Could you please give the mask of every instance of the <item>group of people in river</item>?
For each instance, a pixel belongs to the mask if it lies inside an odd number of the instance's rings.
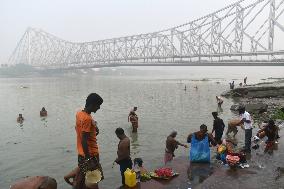
[[[99,133],[98,123],[92,118],[91,113],[96,113],[100,108],[103,103],[102,97],[95,93],[90,93],[86,99],[85,108],[76,113],[76,124],[75,129],[77,137],[77,148],[78,160],[76,168],[66,175],[64,178],[66,182],[76,189],[98,189],[98,182],[104,179],[103,169],[100,163],[100,155],[97,140],[97,136]],[[201,125],[199,131],[189,134],[186,142],[191,144],[190,153],[190,162],[210,162],[210,146],[218,146],[218,152],[225,148],[228,163],[233,163],[236,157],[240,159],[243,158],[245,153],[250,153],[251,149],[252,129],[252,120],[250,114],[246,111],[244,106],[239,108],[240,119],[239,122],[230,126],[235,128],[239,125],[243,125],[245,132],[245,148],[240,152],[236,152],[232,149],[235,144],[231,141],[226,139],[222,139],[225,125],[222,119],[218,117],[218,112],[211,112],[214,119],[212,133],[208,133],[208,127],[204,124]],[[133,164],[130,154],[130,140],[126,135],[123,128],[115,128],[115,133],[119,141],[117,149],[117,157],[112,164],[118,164],[120,167],[122,187],[125,185],[124,173],[128,168],[132,170]],[[49,177],[41,177],[32,177],[22,180],[11,186],[11,189],[34,189],[38,188],[45,189],[56,189],[57,187],[56,180]],[[166,145],[164,157],[164,163],[166,164],[172,161],[175,156],[174,152],[180,145],[188,149],[188,144],[182,144],[176,140],[177,131],[172,131],[166,140]],[[269,120],[266,126],[265,126],[258,132],[257,137],[261,138],[267,135],[267,152],[271,146],[277,139],[278,128],[274,124],[273,120]],[[130,112],[128,116],[128,122],[131,122],[132,132],[137,132],[138,124],[137,107],[134,107]],[[96,169],[96,182],[90,184],[86,175],[91,174]],[[39,116],[47,116],[47,112],[43,106]],[[140,158],[138,162],[140,168],[143,168],[142,163],[144,162]],[[220,99],[216,97],[218,106],[221,106]],[[24,119],[21,114],[20,119]],[[222,158],[221,153],[219,158]]]
[[[40,111],[40,117],[46,117],[47,116],[47,112],[45,108],[46,107],[42,107],[42,109]],[[24,118],[22,114],[19,114],[17,118],[17,122],[21,124],[23,123],[25,119]]]
[[[247,76],[243,79],[243,83],[241,82],[239,83],[239,87],[247,86]],[[229,83],[230,89],[234,89],[235,85],[234,81],[233,81]]]

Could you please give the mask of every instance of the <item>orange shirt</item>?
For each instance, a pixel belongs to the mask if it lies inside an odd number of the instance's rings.
[[[90,137],[89,137],[87,142],[88,146],[89,154],[92,156],[98,155],[99,154],[96,136],[96,131],[94,123],[93,125],[93,120],[90,114],[87,113],[83,111],[79,111],[76,115],[76,124],[77,142],[77,151],[79,155],[85,156],[82,145],[82,132],[86,132],[90,133]]]

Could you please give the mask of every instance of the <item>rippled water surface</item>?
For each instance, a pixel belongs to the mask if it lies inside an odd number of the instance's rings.
[[[118,141],[114,132],[117,127],[123,127],[131,140],[131,149],[132,157],[142,157],[147,168],[152,169],[162,164],[166,136],[174,129],[178,131],[177,139],[181,142],[185,142],[188,134],[199,129],[200,124],[204,123],[208,125],[211,132],[213,119],[210,112],[217,110],[215,96],[230,88],[228,84],[233,78],[236,84],[240,83],[244,77],[248,75],[248,84],[273,80],[268,77],[279,78],[284,76],[284,69],[280,67],[169,67],[165,68],[140,68],[134,71],[124,68],[116,68],[102,75],[99,71],[85,72],[52,76],[20,78],[0,78],[0,126],[1,130],[0,145],[0,188],[8,188],[13,181],[26,176],[37,175],[48,175],[55,178],[59,184],[59,189],[70,188],[63,180],[63,176],[74,168],[77,162],[76,148],[75,123],[75,113],[84,106],[86,96],[93,91],[103,96],[104,102],[99,111],[93,116],[99,124],[100,132],[98,139],[100,150],[101,161],[106,179],[101,184],[102,188],[112,189],[120,185],[120,175],[118,166],[111,168],[113,161],[116,157],[116,152]],[[134,106],[138,106],[139,125],[138,134],[132,134],[127,118],[129,110]],[[225,122],[234,115],[229,109],[233,103],[232,99],[225,99],[220,115]],[[48,110],[48,117],[42,120],[39,116],[39,110],[44,106]],[[16,120],[18,113],[22,113],[25,119],[23,125],[16,124]],[[180,147],[176,152],[176,156],[187,155],[188,151]],[[241,145],[244,138],[243,133],[239,132],[238,137]],[[183,90],[186,84],[187,90]]]

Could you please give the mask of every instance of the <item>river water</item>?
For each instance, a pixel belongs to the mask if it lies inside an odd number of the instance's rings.
[[[60,189],[71,188],[63,181],[63,176],[76,167],[77,159],[76,151],[75,118],[75,113],[84,106],[86,96],[93,91],[99,94],[105,99],[100,110],[93,116],[98,123],[100,130],[98,141],[100,149],[100,155],[105,177],[101,185],[103,189],[112,189],[120,186],[120,175],[118,166],[111,168],[113,161],[116,157],[116,152],[118,141],[114,132],[117,127],[122,127],[131,140],[131,153],[133,158],[140,157],[144,160],[144,165],[150,170],[162,165],[166,137],[173,129],[178,131],[177,139],[185,144],[187,135],[192,132],[197,131],[202,123],[207,124],[211,132],[213,119],[210,112],[218,110],[215,97],[229,88],[229,83],[234,79],[236,84],[242,82],[244,77],[248,77],[247,84],[272,81],[276,78],[284,77],[284,69],[280,67],[150,67],[139,68],[110,68],[79,71],[60,75],[46,76],[33,76],[21,78],[0,78],[0,126],[1,130],[0,145],[0,188],[6,189],[14,181],[25,176],[42,175],[48,175],[56,179]],[[137,134],[132,134],[127,118],[129,111],[134,106],[138,106],[139,126]],[[234,103],[232,99],[225,99],[222,110],[218,109],[220,116],[226,122],[235,115],[228,109]],[[39,116],[39,111],[43,106],[48,110],[48,117],[42,120]],[[176,156],[184,156],[188,155],[188,150],[179,147],[176,151]],[[18,113],[22,113],[25,120],[22,126],[16,123]],[[242,145],[244,140],[244,132],[238,132],[239,145]],[[186,84],[187,91],[183,90]]]

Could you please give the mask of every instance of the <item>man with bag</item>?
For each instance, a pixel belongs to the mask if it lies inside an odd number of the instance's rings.
[[[76,123],[77,143],[78,161],[78,165],[80,170],[77,176],[75,189],[86,189],[90,188],[85,185],[85,178],[86,172],[91,171],[98,169],[101,173],[103,178],[102,168],[99,161],[99,153],[97,141],[96,136],[98,134],[97,123],[92,119],[91,112],[96,113],[96,111],[100,109],[100,105],[103,103],[103,99],[99,95],[95,93],[91,93],[87,98],[84,110],[77,112],[76,117]],[[96,185],[91,187],[94,189],[98,189],[98,184],[95,184]]]
[[[190,143],[191,143],[190,156],[190,161],[192,162],[196,162],[209,163],[210,161],[210,147],[209,149],[210,143],[214,146],[216,146],[217,145],[212,135],[213,134],[208,134],[207,126],[204,124],[203,123],[200,127],[200,131],[193,133],[188,135],[187,142]]]

